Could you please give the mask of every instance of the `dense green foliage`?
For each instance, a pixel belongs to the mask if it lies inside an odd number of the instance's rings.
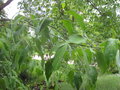
[[[119,0],[107,0],[109,1],[103,0],[22,0],[24,1],[19,3],[20,12],[23,12],[23,15],[18,14],[15,18],[11,20],[6,22],[2,21],[0,23],[0,90],[61,90],[99,90],[103,88],[102,90],[110,90],[108,85],[112,84],[115,82],[112,90],[116,87],[116,88],[120,88],[119,84],[119,75],[115,75],[115,81],[113,76],[109,80],[109,76],[103,76],[106,75],[119,73],[120,67],[120,51],[119,53],[120,45],[120,17],[117,13],[120,5]],[[3,15],[0,12],[1,16],[1,20]],[[112,82],[108,82],[113,78]],[[36,59],[37,56],[41,57]]]
[[[120,84],[119,86],[120,80],[120,76],[118,75],[104,75],[100,77],[99,77],[96,83],[96,90],[101,90],[102,87],[102,90],[119,90],[120,88]]]

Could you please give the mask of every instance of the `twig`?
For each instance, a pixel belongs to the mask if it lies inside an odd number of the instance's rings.
[[[98,10],[100,9],[96,7],[96,5],[89,0],[86,1],[89,2],[93,8],[97,10],[100,14],[102,14],[101,10]]]

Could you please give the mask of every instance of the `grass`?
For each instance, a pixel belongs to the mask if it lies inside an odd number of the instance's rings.
[[[120,75],[105,75],[98,77],[96,85],[96,90],[120,90]]]

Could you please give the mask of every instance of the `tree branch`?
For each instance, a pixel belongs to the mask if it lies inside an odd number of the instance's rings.
[[[12,2],[14,0],[8,0],[7,2],[1,5],[0,6],[0,12],[2,10]]]
[[[6,21],[10,21],[12,19],[7,19],[3,18],[1,19],[0,20],[1,22]]]
[[[89,0],[86,1],[89,2],[93,8],[97,10],[101,15],[102,13],[96,6],[96,5]]]

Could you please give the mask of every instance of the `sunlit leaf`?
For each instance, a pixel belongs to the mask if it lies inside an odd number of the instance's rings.
[[[61,3],[62,8],[64,9],[66,5],[64,4],[66,3]]]
[[[74,11],[68,11],[68,13],[74,16],[75,20],[76,21],[77,21],[82,28],[83,29],[85,29],[85,26],[83,17]]]
[[[68,43],[72,43],[77,44],[86,43],[86,39],[79,35],[73,34],[75,35],[71,35],[69,38]]]
[[[67,30],[69,35],[73,34],[73,26],[71,21],[69,20],[63,20],[63,24],[66,29]]]

